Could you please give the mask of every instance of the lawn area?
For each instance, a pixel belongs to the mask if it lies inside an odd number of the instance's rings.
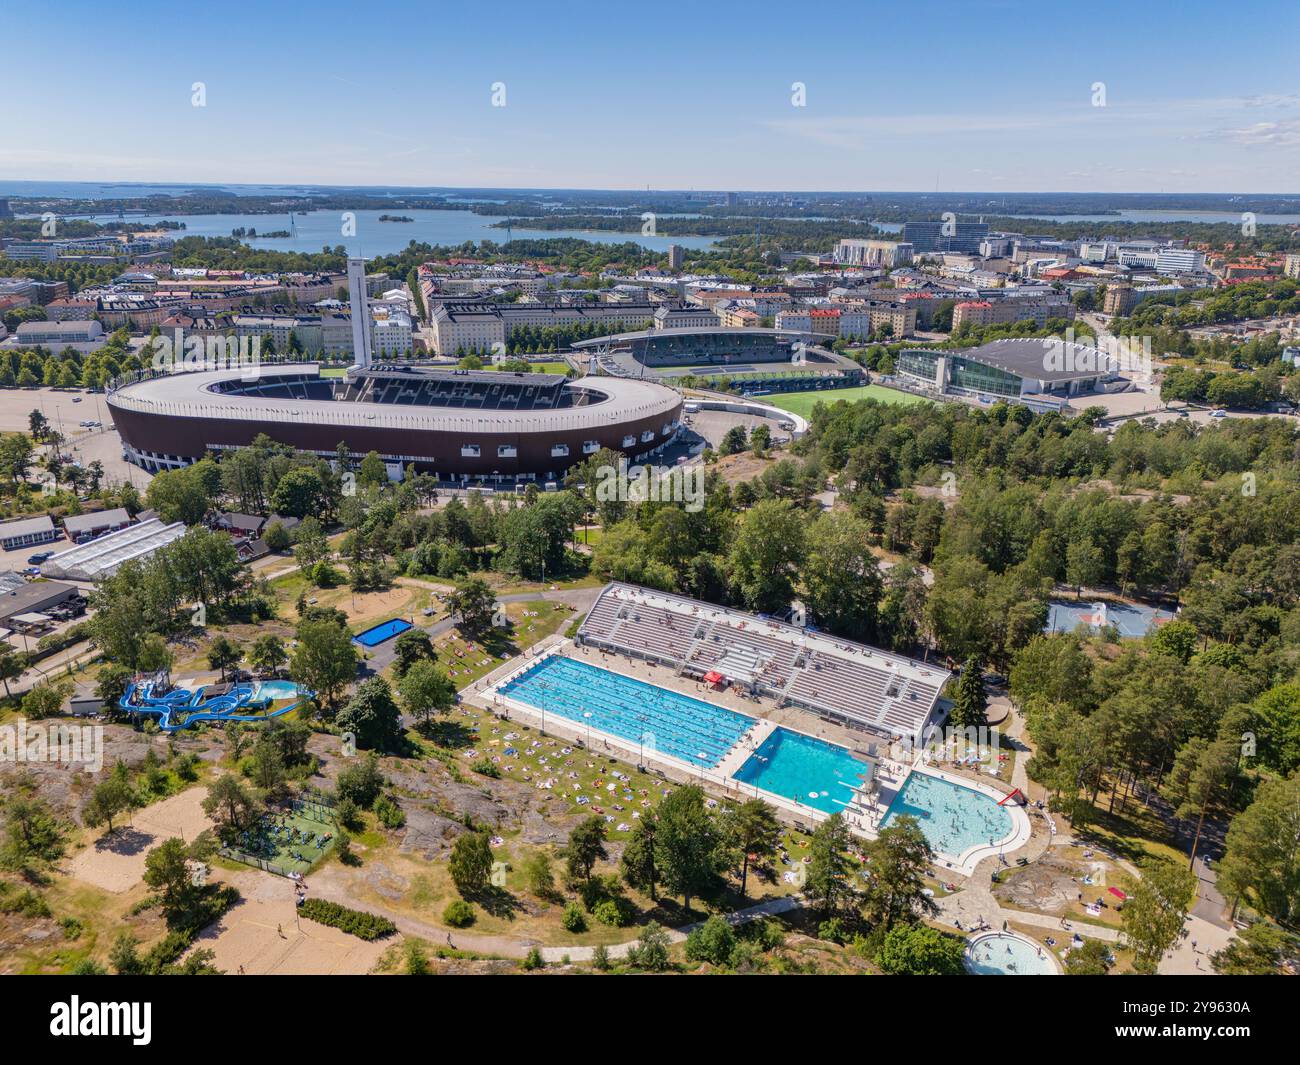
[[[760,397],[762,401],[783,409],[791,411],[806,418],[811,416],[814,406],[818,403],[832,404],[839,401],[852,402],[870,399],[889,404],[909,404],[930,402],[921,397],[875,384],[852,388],[832,390],[773,394]]]
[[[508,638],[492,640],[468,640],[454,629],[435,640],[435,647],[441,663],[445,666],[458,689],[463,689],[500,666],[511,657],[566,625],[573,614],[564,604],[540,600],[506,603],[506,614],[513,626]]]
[[[562,361],[552,362],[529,362],[530,372],[563,375],[569,370],[568,364]],[[489,363],[483,367],[488,370],[494,370],[498,367]]]

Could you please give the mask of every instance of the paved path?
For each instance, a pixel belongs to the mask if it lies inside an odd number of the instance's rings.
[[[595,948],[591,946],[543,946],[537,939],[453,930],[398,913],[368,902],[364,908],[391,920],[404,935],[419,937],[436,946],[447,945],[458,950],[513,959],[524,959],[533,948],[539,949],[545,962],[560,963],[566,956],[572,961],[591,961]],[[788,912],[800,907],[803,900],[793,896],[780,896],[742,910],[725,915],[730,924],[737,925],[761,918]],[[345,884],[317,876],[309,877],[310,895],[354,907],[355,903]],[[624,958],[629,948],[636,945],[638,938],[608,946],[607,951],[611,958]],[[703,922],[696,922],[681,928],[666,930],[670,943],[683,942],[689,932]]]

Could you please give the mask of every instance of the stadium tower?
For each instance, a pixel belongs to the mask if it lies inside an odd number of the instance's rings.
[[[347,273],[351,312],[351,317],[354,357],[354,365],[360,368],[368,368],[371,364],[371,336],[366,285],[365,258],[349,258],[347,262]]]

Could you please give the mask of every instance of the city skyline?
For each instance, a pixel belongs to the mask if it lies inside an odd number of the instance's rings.
[[[9,21],[22,45],[0,74],[0,97],[37,96],[42,106],[9,110],[0,180],[427,186],[525,188],[970,191],[1293,192],[1300,155],[1300,95],[1288,88],[1286,45],[1298,15],[1251,2],[1234,9],[1250,61],[1226,60],[1217,11],[1204,2],[1156,12],[1112,3],[1095,4],[1085,25],[1072,13],[1019,3],[921,3],[899,11],[831,5],[805,20],[773,5],[715,6],[684,19],[651,20],[639,11],[499,5],[489,28],[473,10],[431,13],[414,5],[390,4],[359,32],[343,20],[350,9],[329,1],[304,20],[237,5],[186,14],[181,46],[154,57],[149,44],[175,25],[175,9],[147,1],[91,34],[54,34],[35,10],[15,11]],[[106,57],[131,71],[116,96],[103,96]],[[95,7],[76,3],[65,6],[66,19],[97,18]]]

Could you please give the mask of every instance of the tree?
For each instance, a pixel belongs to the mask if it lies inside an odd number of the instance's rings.
[[[1229,898],[1247,902],[1275,921],[1292,926],[1300,917],[1300,818],[1300,773],[1285,779],[1266,780],[1259,786],[1253,802],[1233,819],[1226,834],[1225,853],[1218,866],[1218,887]]]
[[[728,964],[736,945],[736,934],[730,923],[720,915],[713,914],[701,925],[688,934],[685,946],[685,954],[688,960],[706,962],[723,967]]]
[[[264,675],[273,677],[288,660],[288,654],[280,637],[273,633],[265,633],[256,640],[249,654],[249,662],[256,671]]]
[[[0,842],[0,868],[16,872],[43,871],[61,858],[65,852],[67,828],[50,804],[43,799],[18,793],[8,798],[0,809],[4,834]]]
[[[1088,975],[1103,976],[1107,974],[1114,964],[1111,948],[1105,941],[1089,939],[1081,946],[1071,948],[1068,956],[1065,960],[1065,971],[1067,975]]]
[[[478,636],[486,633],[491,628],[497,609],[495,594],[487,582],[479,578],[471,578],[456,582],[454,590],[448,598],[449,614],[457,620],[457,627],[467,635]]]
[[[130,669],[123,666],[107,663],[100,671],[97,677],[95,693],[104,705],[116,709],[121,699],[125,695],[133,674]]]
[[[673,791],[659,803],[656,812],[658,822],[655,832],[656,851],[655,860],[661,883],[670,894],[683,896],[683,910],[689,913],[691,898],[710,892],[717,886],[719,873],[726,860],[724,841],[715,818],[705,804],[704,791],[697,785],[686,785]]]
[[[1123,931],[1134,952],[1134,967],[1139,973],[1154,974],[1162,957],[1177,941],[1196,893],[1196,877],[1190,872],[1165,858],[1149,858],[1140,864],[1141,877],[1133,887],[1121,913]]]
[[[878,608],[883,592],[883,584],[876,558],[869,549],[870,533],[868,523],[848,512],[831,512],[820,517],[810,527],[808,539],[810,547],[802,569],[802,578],[805,604],[811,619],[821,626],[845,638],[864,639],[875,636]]]
[[[225,636],[221,635],[216,638],[210,646],[207,658],[210,667],[219,670],[221,678],[224,682],[227,670],[237,666],[243,656],[241,648]]]
[[[776,613],[789,608],[792,599],[794,577],[804,560],[806,537],[802,516],[789,501],[770,499],[757,503],[744,517],[736,534],[729,557],[731,577],[746,608],[760,612]]]
[[[235,843],[242,832],[251,827],[261,813],[261,804],[237,776],[225,774],[210,785],[207,795],[202,803],[203,810],[215,823],[218,836],[225,844]]]
[[[865,896],[868,917],[888,930],[899,922],[911,923],[924,916],[932,916],[938,912],[937,905],[926,892],[925,876],[935,856],[916,819],[905,815],[880,831],[878,837],[865,846],[869,873]]]
[[[846,852],[851,842],[847,826],[839,814],[834,814],[817,826],[810,841],[809,856],[803,892],[813,909],[826,916],[834,916],[846,910],[855,894],[852,884],[853,868]]]
[[[336,723],[341,731],[354,733],[358,747],[366,749],[387,750],[395,749],[401,736],[400,714],[387,681],[382,676],[374,676],[362,683],[352,698],[337,715]]]
[[[455,704],[456,689],[454,684],[444,671],[429,659],[421,659],[408,669],[398,682],[398,689],[405,709],[423,726],[427,725],[433,715],[444,713]]]
[[[138,804],[125,764],[119,761],[107,777],[96,786],[82,813],[82,820],[92,828],[106,823],[109,834],[115,830],[114,819],[127,812],[136,808]]]
[[[315,619],[305,618],[296,629],[298,644],[290,663],[290,676],[303,687],[321,696],[329,707],[333,707],[346,685],[352,681],[356,674],[358,663],[357,653],[347,630],[335,620],[326,618]]]
[[[1175,805],[1175,816],[1181,819],[1195,818],[1196,825],[1189,853],[1189,868],[1193,868],[1205,819],[1208,813],[1223,809],[1229,800],[1239,773],[1239,742],[1231,737],[1222,737],[1213,741],[1194,736],[1179,750],[1162,790],[1166,798]]]
[[[635,820],[631,834],[626,844],[620,860],[620,870],[624,879],[631,887],[648,895],[652,901],[657,901],[658,876],[655,857],[656,841],[656,819],[652,814]]]
[[[25,658],[8,643],[0,643],[0,679],[3,683],[6,697],[12,696],[9,686],[10,680],[19,678],[25,670]]]
[[[536,851],[524,860],[522,867],[524,878],[530,892],[540,899],[549,899],[555,896],[555,881],[550,856],[542,851]]]
[[[192,466],[179,469],[162,471],[155,475],[146,492],[146,499],[149,506],[157,511],[161,521],[168,524],[182,522],[188,525],[196,525],[201,522],[213,503],[212,497],[202,462]]]
[[[764,865],[775,856],[780,839],[782,830],[773,807],[765,801],[755,798],[729,808],[724,812],[722,820],[723,831],[731,847],[741,857],[740,893],[743,898],[746,890],[750,861]]]
[[[461,835],[453,846],[449,861],[449,872],[459,893],[466,898],[472,898],[484,892],[488,886],[493,862],[488,833],[468,832]]]
[[[962,729],[984,727],[987,723],[987,708],[988,702],[984,687],[983,675],[979,660],[971,656],[963,665],[954,696],[954,702],[951,714],[951,723]]]
[[[169,838],[146,855],[143,877],[145,884],[159,894],[165,914],[172,915],[185,908],[193,887],[193,878],[188,865],[188,849],[185,842],[178,838]]]
[[[636,944],[627,951],[627,959],[634,967],[652,972],[662,972],[669,968],[668,937],[661,925],[652,921],[644,929]]]
[[[607,857],[606,843],[607,837],[606,821],[599,815],[591,815],[577,824],[571,832],[564,853],[568,874],[574,880],[580,879],[589,882],[596,862]]]
[[[1300,954],[1300,943],[1296,936],[1266,921],[1260,920],[1241,931],[1222,949],[1211,956],[1212,965],[1216,973],[1227,975],[1281,975],[1285,963],[1294,964]]]
[[[405,674],[408,669],[418,661],[436,659],[436,653],[428,633],[420,629],[412,628],[401,633],[394,642],[394,669],[399,677]]]
[[[963,957],[965,944],[963,939],[942,932],[925,924],[897,925],[890,929],[874,959],[884,973],[894,975],[962,975],[965,971]]]

